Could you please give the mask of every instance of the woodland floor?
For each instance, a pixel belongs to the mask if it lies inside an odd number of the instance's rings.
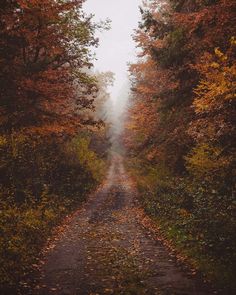
[[[137,214],[138,206],[135,200],[135,191],[132,186],[132,182],[126,174],[122,162],[121,158],[116,157],[113,161],[107,181],[72,218],[52,243],[45,255],[44,262],[41,268],[39,282],[31,294],[66,294],[70,295],[121,294],[150,294],[179,295],[189,294],[194,295],[213,294],[201,280],[179,266],[162,243],[154,238],[140,223]]]

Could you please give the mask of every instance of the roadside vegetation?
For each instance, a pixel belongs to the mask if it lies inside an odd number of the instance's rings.
[[[31,272],[33,264],[37,264],[40,251],[51,234],[53,228],[68,214],[75,210],[102,181],[107,167],[107,153],[109,146],[106,127],[101,110],[108,97],[106,87],[111,81],[111,74],[101,73],[94,74],[91,69],[92,61],[91,46],[98,46],[98,41],[94,35],[97,29],[108,29],[109,23],[94,24],[91,16],[85,16],[82,7],[83,1],[35,1],[21,0],[11,1],[5,0],[1,2],[0,13],[0,175],[1,180],[0,189],[0,292],[13,295],[20,283]]]
[[[199,269],[218,285],[225,289],[226,294],[234,293],[236,288],[234,276],[236,269],[236,206],[235,183],[236,168],[235,161],[236,152],[235,113],[236,69],[235,59],[236,55],[235,26],[235,3],[231,1],[178,1],[147,1],[141,9],[142,20],[134,38],[140,51],[138,62],[130,66],[132,93],[124,141],[128,151],[128,167],[136,179],[140,192],[140,199],[146,211],[160,226],[165,236],[179,249],[180,253],[187,255],[192,264]]]

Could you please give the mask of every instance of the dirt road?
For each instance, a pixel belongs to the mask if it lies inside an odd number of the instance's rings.
[[[66,230],[61,234],[52,250],[47,253],[44,266],[42,267],[40,284],[33,294],[66,294],[70,295],[105,294],[161,294],[170,295],[179,294],[203,295],[212,293],[204,291],[203,284],[177,266],[164,246],[159,242],[152,238],[140,224],[136,215],[136,204],[131,182],[124,169],[121,158],[116,157],[113,161],[106,183],[84,206],[73,218]]]

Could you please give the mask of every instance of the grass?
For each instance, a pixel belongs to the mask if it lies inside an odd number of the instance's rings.
[[[235,270],[233,264],[229,259],[230,255],[224,252],[221,255],[211,249],[210,243],[205,234],[208,233],[208,239],[213,228],[195,228],[196,224],[194,219],[195,215],[189,215],[179,207],[179,201],[184,193],[184,189],[180,188],[179,193],[171,184],[168,188],[168,178],[163,177],[162,172],[161,175],[150,170],[152,173],[147,172],[143,173],[142,169],[137,169],[137,165],[132,163],[128,163],[127,168],[136,181],[139,192],[140,201],[145,211],[150,217],[160,230],[162,235],[173,247],[179,255],[185,257],[188,264],[200,272],[207,281],[211,281],[216,288],[222,291],[223,294],[235,294],[236,287],[235,274]],[[218,247],[216,239],[213,245]],[[211,221],[205,220],[205,224]],[[208,218],[215,218],[210,216],[210,214]],[[164,188],[163,190],[157,187]],[[231,247],[230,251],[233,252]]]

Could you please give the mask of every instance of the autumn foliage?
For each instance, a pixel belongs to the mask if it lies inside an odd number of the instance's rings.
[[[85,15],[82,8],[83,0],[2,0],[0,7],[0,164],[0,209],[0,293],[14,294],[19,287],[21,280],[29,274],[33,264],[37,262],[39,252],[54,226],[68,213],[75,208],[102,179],[106,166],[105,161],[108,144],[100,147],[100,142],[104,141],[106,135],[101,123],[96,122],[95,116],[87,118],[84,112],[94,110],[93,100],[97,97],[98,88],[96,76],[89,69],[92,65],[91,46],[97,46],[98,42],[94,35],[96,28],[106,28],[106,24],[102,25],[93,23],[91,16]]]
[[[166,235],[171,239],[189,256],[193,263],[211,278],[216,280],[230,292],[235,288],[232,275],[235,270],[236,261],[235,252],[236,248],[235,243],[236,222],[235,217],[235,157],[236,148],[235,117],[236,65],[235,61],[236,53],[235,29],[236,11],[235,1],[153,1],[145,1],[141,8],[142,20],[134,37],[137,44],[139,55],[137,63],[130,65],[132,88],[131,106],[124,141],[131,157],[130,166],[138,181],[143,203],[147,211],[158,219]]]
[[[97,41],[93,34],[96,27],[90,20],[91,17],[85,16],[81,8],[83,1],[79,0],[73,1],[36,1],[20,0],[18,1],[3,1],[0,8],[1,18],[1,50],[0,54],[1,72],[0,80],[1,90],[1,126],[5,130],[17,129],[32,126],[41,126],[47,124],[57,124],[58,120],[63,120],[66,125],[79,123],[78,109],[91,106],[92,100],[77,91],[78,87],[89,93],[95,85],[93,79],[86,75],[82,68],[91,66],[89,55],[89,47],[96,45]]]

